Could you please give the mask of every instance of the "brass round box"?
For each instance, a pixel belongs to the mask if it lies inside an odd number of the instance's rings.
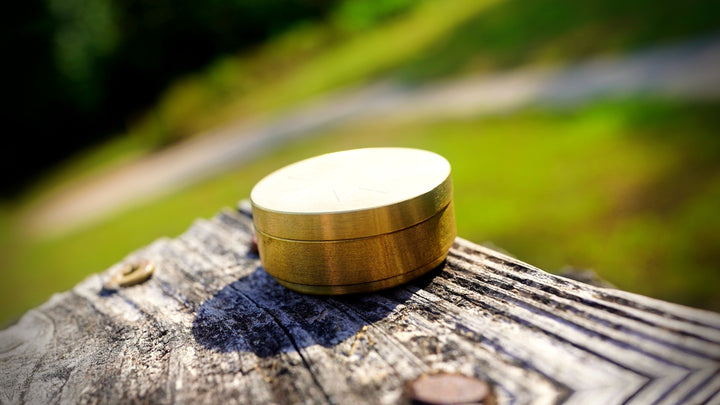
[[[373,291],[394,286],[418,277],[441,264],[456,237],[449,163],[444,157],[428,151],[405,148],[365,148],[325,154],[295,163],[273,172],[258,183],[250,193],[260,258],[264,268],[281,284],[296,291],[314,294],[343,294]]]

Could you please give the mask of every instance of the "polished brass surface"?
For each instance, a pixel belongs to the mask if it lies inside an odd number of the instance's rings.
[[[127,287],[142,283],[147,280],[152,276],[154,269],[154,264],[148,260],[144,259],[126,265],[113,273],[110,279],[105,283],[104,288],[110,290],[115,290],[121,287]]]
[[[456,236],[453,206],[452,202],[431,218],[413,226],[399,231],[363,238],[334,241],[299,241],[275,238],[258,231],[258,246],[265,270],[279,280],[289,283],[320,287],[334,286],[336,287],[375,282],[379,285],[398,284],[407,280],[401,275],[420,269],[428,270],[427,265],[446,255]],[[381,280],[389,280],[381,284]]]
[[[363,293],[375,291],[396,286],[412,280],[425,274],[437,267],[447,258],[447,251],[446,253],[429,263],[409,272],[400,274],[386,279],[364,283],[344,285],[311,285],[295,283],[276,278],[277,282],[284,286],[293,290],[308,294],[323,295],[333,295]]]
[[[449,203],[452,197],[452,185],[450,177],[450,165],[443,157],[428,151],[404,148],[368,148],[326,154],[290,165],[269,175],[258,183],[251,192],[251,200],[255,225],[258,230],[274,237],[301,240],[333,240],[359,238],[391,232],[411,226],[428,219]]]
[[[368,148],[327,154],[299,162],[276,171],[259,182],[250,193],[259,254],[265,270],[288,288],[311,294],[342,294],[372,291],[397,285],[417,277],[438,266],[444,259],[456,236],[449,162],[433,152],[403,148]]]

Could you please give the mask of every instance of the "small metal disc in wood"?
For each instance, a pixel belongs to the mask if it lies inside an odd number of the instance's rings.
[[[304,160],[275,171],[260,181],[251,192],[251,201],[260,257],[265,270],[284,286],[300,292],[315,294],[343,294],[373,291],[394,286],[418,277],[442,263],[456,236],[449,161],[439,155],[428,151],[406,148],[365,148],[331,153]]]

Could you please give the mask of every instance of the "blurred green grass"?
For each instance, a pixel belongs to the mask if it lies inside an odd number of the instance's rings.
[[[626,53],[646,46],[712,33],[720,28],[714,16],[720,13],[720,4],[706,0],[694,0],[678,3],[643,0],[613,0],[578,2],[563,0],[456,0],[448,1],[426,0],[397,17],[365,29],[346,32],[333,24],[308,24],[277,38],[250,55],[224,58],[203,72],[180,81],[165,94],[151,114],[131,129],[149,139],[176,139],[194,135],[204,129],[234,120],[240,115],[271,114],[330,91],[376,79],[391,79],[411,84],[457,75],[487,73],[520,67],[564,64],[602,53]]]
[[[157,149],[223,124],[275,114],[332,91],[378,79],[392,79],[412,85],[439,78],[537,65],[563,64],[601,53],[624,53],[650,45],[710,34],[720,29],[715,17],[720,11],[720,3],[708,0],[693,0],[682,2],[654,2],[650,0],[614,0],[579,2],[564,0],[424,0],[409,8],[404,0],[379,0],[379,9],[397,7],[404,11],[390,17],[355,16],[361,23],[353,22],[353,13],[366,8],[346,1],[329,21],[307,21],[249,52],[223,56],[203,70],[176,80],[146,113],[129,121],[127,133],[99,147],[100,153],[87,153],[76,157],[59,169],[50,181],[44,181],[29,194],[35,196],[45,193],[51,184],[63,184],[80,173],[106,169],[119,159],[97,159],[97,155],[133,156]]]
[[[715,135],[720,129],[720,103],[688,105],[637,100],[632,102],[603,102],[576,110],[534,110],[497,117],[435,122],[369,122],[331,129],[317,137],[281,146],[277,151],[251,164],[59,238],[41,240],[23,239],[17,223],[3,227],[3,265],[13,268],[0,288],[1,319],[6,321],[47,298],[53,292],[69,288],[90,273],[101,271],[133,250],[147,244],[161,235],[177,236],[198,217],[209,217],[223,206],[233,206],[239,199],[247,197],[253,184],[273,170],[297,160],[330,151],[369,146],[407,146],[432,150],[447,157],[452,164],[459,235],[477,243],[488,241],[541,268],[555,272],[565,266],[595,269],[601,277],[623,289],[698,307],[720,309],[718,260],[720,253],[720,216],[716,213],[720,202],[720,142]],[[10,218],[3,214],[0,219],[7,224]]]
[[[715,31],[719,28],[715,16],[720,10],[720,3],[701,0],[692,0],[681,2],[660,2],[649,0],[611,0],[574,2],[565,0],[506,0],[478,13],[459,24],[447,35],[441,38],[416,58],[405,61],[398,74],[404,79],[413,82],[463,74],[533,65],[543,65],[573,62],[602,53],[624,53],[657,43],[678,40]]]

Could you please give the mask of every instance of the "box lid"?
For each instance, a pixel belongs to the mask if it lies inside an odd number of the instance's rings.
[[[434,152],[408,148],[365,148],[325,154],[295,163],[273,172],[257,183],[250,194],[256,230],[272,237],[308,241],[324,241],[362,238],[397,231],[419,223],[431,217],[452,200],[452,190],[449,161]]]

